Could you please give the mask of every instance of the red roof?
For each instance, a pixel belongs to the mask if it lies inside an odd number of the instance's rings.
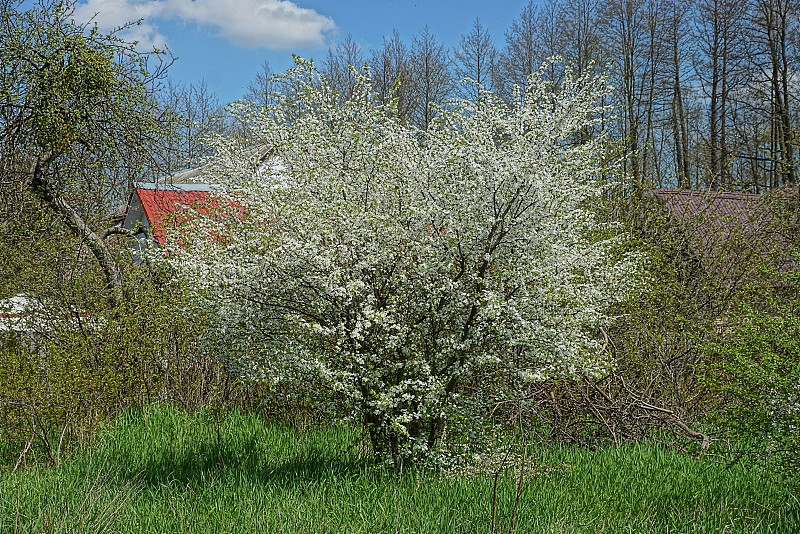
[[[164,189],[150,189],[138,188],[134,191],[140,200],[149,223],[153,237],[159,243],[163,244],[166,239],[166,231],[168,227],[174,227],[185,222],[190,218],[192,213],[208,214],[210,208],[219,208],[219,201],[212,197],[212,192],[208,191]]]

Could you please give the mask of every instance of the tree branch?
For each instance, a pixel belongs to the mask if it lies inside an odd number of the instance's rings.
[[[36,197],[58,214],[67,226],[77,237],[85,242],[98,262],[104,272],[109,293],[107,300],[109,308],[114,308],[120,303],[123,297],[123,275],[113,255],[102,237],[93,231],[80,215],[53,187],[47,176],[47,172],[55,157],[54,152],[49,152],[38,158],[31,168],[31,188]]]
[[[125,228],[120,225],[115,225],[110,227],[103,231],[100,237],[104,240],[113,235],[123,235],[132,238],[137,239],[137,234],[129,229]]]

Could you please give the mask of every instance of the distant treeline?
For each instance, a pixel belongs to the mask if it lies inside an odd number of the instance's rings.
[[[454,97],[477,98],[476,85],[462,82],[467,78],[506,98],[513,98],[513,86],[519,86],[551,56],[560,56],[577,71],[606,72],[614,88],[613,109],[601,126],[610,131],[630,178],[643,186],[722,189],[761,192],[797,180],[798,68],[800,61],[800,27],[798,0],[546,0],[527,4],[502,36],[492,36],[477,18],[454,49],[447,49],[426,26],[408,40],[396,32],[384,38],[382,48],[364,51],[350,34],[330,48],[318,66],[346,99],[356,81],[348,66],[368,64],[378,99],[395,98],[399,114],[424,129],[435,116],[435,107]],[[246,99],[265,104],[271,91],[270,67],[266,64],[250,85]],[[554,66],[543,73],[557,80],[563,67]]]

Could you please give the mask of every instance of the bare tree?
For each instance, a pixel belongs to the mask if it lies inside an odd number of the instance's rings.
[[[640,185],[645,184],[646,171],[642,169],[641,153],[642,143],[641,135],[642,125],[643,84],[647,78],[644,62],[648,35],[645,0],[608,0],[602,7],[599,17],[599,23],[602,29],[605,43],[613,65],[613,72],[617,81],[620,115],[619,134],[623,143],[625,154],[625,171],[630,174],[635,184]]]
[[[691,13],[690,9],[691,5],[681,0],[666,0],[663,4],[665,17],[662,34],[663,39],[662,44],[667,51],[658,69],[662,73],[664,86],[668,88],[665,104],[669,110],[669,127],[672,139],[673,161],[673,171],[677,188],[686,189],[691,188],[691,161],[689,151],[689,134],[687,106],[687,78],[690,77],[689,45],[691,38],[689,23]]]
[[[460,42],[453,55],[453,69],[457,84],[457,91],[463,98],[477,100],[479,95],[475,83],[487,89],[494,89],[497,76],[497,51],[487,29],[481,23],[477,17],[469,33],[462,35]],[[463,80],[470,80],[464,84]]]
[[[641,164],[644,172],[650,175],[648,182],[660,186],[664,183],[664,164],[663,133],[666,125],[665,104],[666,96],[669,92],[660,73],[662,66],[669,56],[669,51],[662,36],[668,27],[669,15],[666,13],[666,0],[646,0],[644,7],[644,28],[646,32],[641,68],[640,92],[642,100],[639,119],[643,121],[642,133]]]
[[[497,84],[499,92],[507,97],[511,95],[511,88],[515,86],[524,86],[529,75],[538,70],[541,65],[546,58],[541,56],[542,42],[538,7],[530,0],[505,33],[505,48],[499,57],[499,68],[500,78]]]
[[[556,53],[562,56],[581,74],[593,71],[598,72],[613,63],[611,58],[605,58],[606,49],[599,10],[600,0],[561,0],[546,3],[542,13],[550,23],[556,22],[561,24],[563,28],[560,35],[554,36],[560,40],[560,48]],[[581,133],[581,140],[584,141],[592,137],[593,133],[587,127]],[[555,81],[563,74],[551,67],[549,74]],[[602,127],[608,127],[609,123],[605,120]],[[548,14],[547,9],[552,10]]]
[[[561,14],[559,20],[563,25],[563,36],[561,36],[561,51],[557,52],[572,63],[581,74],[593,65],[600,69],[604,59],[604,38],[601,32],[600,10],[601,6],[600,0],[562,0],[560,4],[553,3],[551,8]],[[554,14],[549,17],[557,16]]]
[[[742,67],[747,53],[745,47],[745,37],[746,4],[737,0],[700,0],[697,5],[696,24],[697,59],[696,63],[697,77],[707,103],[707,127],[703,149],[703,172],[701,176],[707,186],[713,189],[727,188],[731,187],[730,157],[733,152],[729,138],[730,122],[734,110],[732,95],[742,80]]]
[[[349,33],[341,42],[329,49],[322,70],[331,86],[343,100],[349,99],[352,95],[357,80],[353,68],[356,72],[362,69],[365,63],[364,52]]]
[[[546,0],[539,4],[537,19],[537,27],[539,34],[539,55],[542,62],[550,58],[560,56],[571,61],[568,36],[569,31],[570,15],[564,0]],[[554,81],[560,78],[561,74],[553,62],[546,74]]]
[[[753,12],[751,23],[753,40],[760,48],[754,56],[754,66],[768,84],[769,89],[768,100],[770,109],[766,110],[769,118],[769,143],[768,156],[770,164],[765,185],[772,188],[788,183],[796,183],[796,169],[791,108],[793,97],[790,87],[796,72],[797,45],[790,38],[797,25],[797,3],[792,0],[753,0]]]
[[[261,107],[268,107],[274,104],[274,94],[276,90],[276,83],[273,78],[275,74],[271,68],[268,61],[264,61],[261,65],[260,70],[256,73],[255,77],[248,85],[246,94],[243,99],[255,105]]]
[[[223,108],[220,104],[217,96],[208,89],[207,83],[203,81],[193,84],[175,84],[170,81],[162,95],[163,106],[175,113],[177,118],[172,136],[170,136],[166,162],[167,172],[170,172],[199,165],[202,160],[210,154],[208,147],[204,143],[203,138],[212,133],[223,133],[229,130]]]
[[[411,111],[416,105],[414,98],[414,84],[412,79],[410,55],[408,49],[401,39],[396,29],[390,38],[384,38],[383,47],[379,50],[371,51],[370,65],[375,93],[384,104],[396,99],[397,112],[399,116],[405,119],[409,118]]]
[[[453,84],[449,67],[449,57],[443,46],[429,30],[427,25],[413,38],[411,52],[411,71],[413,82],[415,86],[416,104],[412,111],[412,119],[418,127],[427,129],[434,116],[434,109],[436,105],[441,105],[452,94]]]

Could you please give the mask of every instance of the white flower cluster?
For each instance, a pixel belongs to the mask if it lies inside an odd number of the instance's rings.
[[[223,186],[243,215],[198,224],[195,240],[175,246],[167,257],[218,313],[217,333],[225,340],[227,356],[246,377],[271,380],[314,378],[346,398],[371,435],[376,453],[398,458],[423,454],[436,444],[447,423],[445,415],[459,397],[462,385],[492,366],[532,380],[556,374],[603,372],[593,332],[609,320],[607,309],[628,294],[638,271],[636,258],[621,258],[610,253],[616,239],[599,239],[591,204],[602,194],[599,176],[615,172],[604,156],[604,139],[582,140],[579,133],[595,124],[604,110],[598,104],[607,90],[603,79],[568,75],[558,88],[535,74],[512,104],[484,91],[478,102],[455,102],[424,132],[398,120],[390,107],[376,105],[367,75],[345,105],[312,66],[302,61],[284,77],[292,96],[273,109],[237,108],[238,118],[272,154],[273,162],[257,167],[250,152],[229,139],[221,139],[214,180]]]

